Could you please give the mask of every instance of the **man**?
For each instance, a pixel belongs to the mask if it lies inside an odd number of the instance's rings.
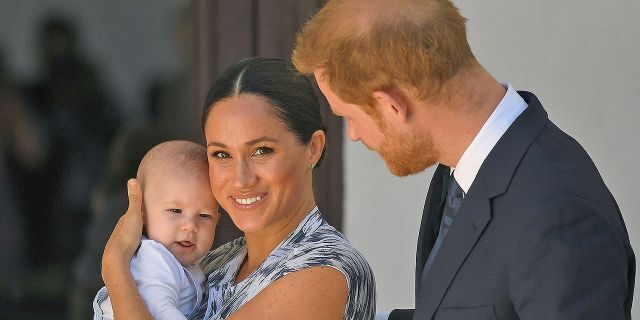
[[[552,123],[535,95],[498,82],[475,60],[466,38],[465,19],[451,2],[446,0],[344,1],[329,1],[299,34],[293,56],[294,63],[301,72],[314,74],[334,113],[347,119],[349,139],[358,140],[380,154],[393,174],[401,176],[417,173],[434,164],[438,164],[427,195],[417,244],[415,310],[394,310],[391,319],[630,319],[635,273],[635,259],[619,209],[593,163],[580,145]]]

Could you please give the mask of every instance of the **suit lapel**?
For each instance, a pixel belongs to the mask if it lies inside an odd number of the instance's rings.
[[[436,223],[438,213],[444,202],[445,196],[445,190],[447,183],[445,178],[450,169],[449,167],[440,164],[436,169],[432,178],[424,205],[421,224],[418,239],[416,255],[416,294],[419,287],[420,280],[425,262],[433,246],[435,239],[435,230],[434,226]]]
[[[483,188],[477,188],[473,194],[470,192],[463,202],[447,236],[441,247],[429,273],[420,278],[421,287],[416,304],[416,314],[415,319],[431,319],[454,277],[491,219],[490,203]]]
[[[414,319],[432,319],[458,271],[484,231],[492,218],[491,205],[491,199],[505,192],[522,158],[532,143],[545,126],[549,123],[546,112],[536,97],[528,92],[519,92],[529,107],[516,119],[494,147],[483,163],[467,195],[464,200],[444,242],[428,274],[421,277],[421,270],[416,272],[416,307]],[[440,197],[442,188],[442,180],[439,184],[432,181],[425,206],[421,228],[421,234],[418,246],[418,255],[425,254],[419,261],[418,268],[423,265],[433,243],[427,243],[424,235],[433,229],[428,225],[433,221],[424,219],[434,215],[434,200],[429,197]],[[437,191],[432,192],[431,187],[435,187]]]

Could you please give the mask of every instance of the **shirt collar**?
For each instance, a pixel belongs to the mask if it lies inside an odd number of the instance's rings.
[[[470,144],[467,148],[458,162],[453,174],[457,182],[466,194],[469,190],[482,164],[502,136],[519,115],[526,109],[527,104],[512,86],[508,83],[502,85],[507,89],[506,94]]]

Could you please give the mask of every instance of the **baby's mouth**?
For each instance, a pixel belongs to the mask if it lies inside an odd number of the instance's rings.
[[[193,246],[194,244],[192,242],[188,241],[179,241],[177,242],[180,246],[188,248]]]

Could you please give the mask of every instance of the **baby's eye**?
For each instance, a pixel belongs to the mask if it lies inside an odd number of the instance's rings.
[[[211,156],[215,158],[220,158],[224,159],[226,158],[230,158],[230,157],[229,153],[222,151],[216,151],[211,153]]]
[[[273,152],[273,149],[272,149],[268,147],[259,147],[254,151],[254,155],[263,155],[268,154]]]
[[[177,208],[170,208],[172,209],[168,209],[167,211],[178,214],[182,213],[182,210]]]
[[[202,213],[198,215],[202,218],[211,218],[212,216],[210,214],[206,213]]]

